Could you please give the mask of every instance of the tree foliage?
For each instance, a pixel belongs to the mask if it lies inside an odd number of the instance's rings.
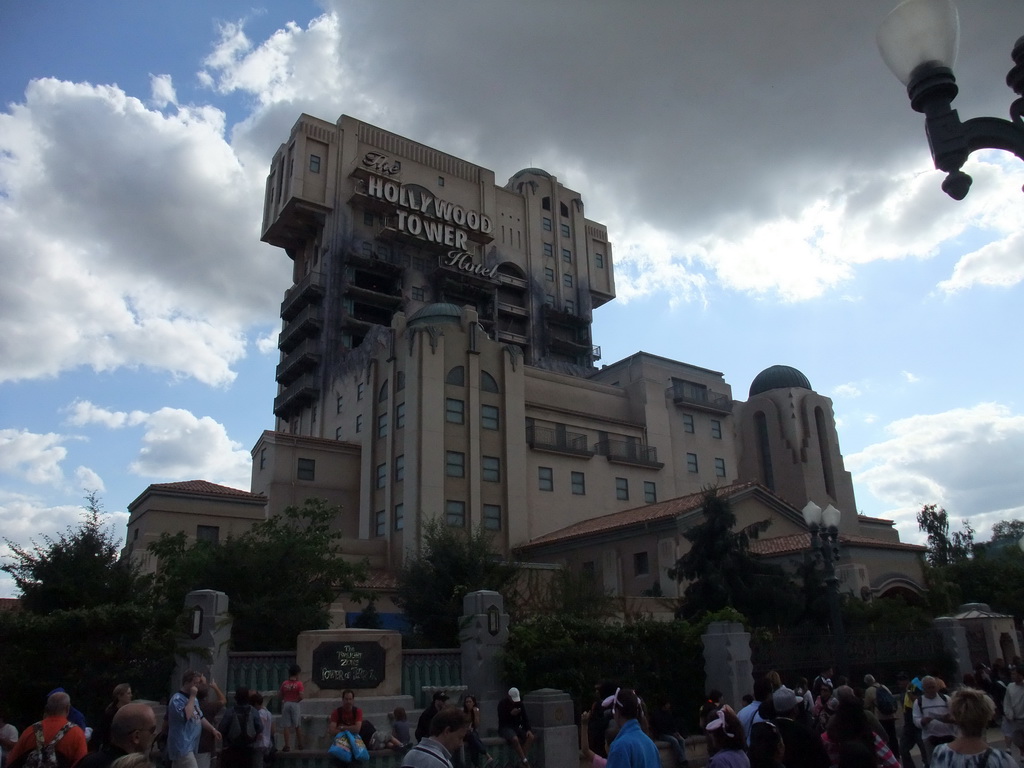
[[[735,531],[736,520],[728,500],[718,495],[717,490],[713,488],[706,491],[702,510],[704,522],[694,525],[683,534],[692,546],[669,572],[669,576],[680,581],[688,580],[678,612],[682,618],[691,619],[705,613],[732,607],[748,617],[755,626],[772,626],[791,623],[802,611],[797,593],[781,567],[761,561],[749,553],[749,544],[770,526],[770,520],[756,522]]]
[[[42,544],[34,543],[29,547],[22,547],[5,538],[14,558],[3,564],[0,569],[12,576],[21,594],[21,609],[35,613],[47,613],[60,610],[86,609],[109,604],[137,604],[146,602],[149,596],[150,579],[140,576],[138,569],[128,558],[120,559],[120,546],[110,527],[104,525],[102,505],[96,492],[87,492],[82,522],[76,527],[70,527],[56,537],[42,536]]]
[[[962,522],[963,529],[950,535],[948,515],[945,509],[930,504],[923,506],[917,517],[919,530],[927,534],[927,548],[926,559],[929,565],[941,567],[970,558],[974,551],[974,531],[967,519]]]
[[[513,602],[511,584],[520,569],[516,564],[499,561],[491,551],[492,536],[481,527],[474,532],[468,532],[445,525],[439,519],[431,519],[424,525],[422,549],[418,555],[407,560],[398,573],[395,601],[403,610],[419,643],[432,647],[451,648],[459,645],[459,622],[463,609],[463,597],[470,592],[486,589],[502,593],[507,606]]]
[[[1013,544],[1017,544],[1024,536],[1024,520],[1009,520],[997,522],[993,527],[991,543],[1006,542]]]
[[[0,613],[0,634],[7,663],[0,665],[0,684],[9,721],[25,723],[38,719],[46,692],[60,685],[71,691],[76,706],[96,721],[114,685],[127,681],[139,695],[156,699],[164,695],[174,658],[175,638],[174,615],[164,609],[149,577],[140,576],[132,562],[120,559],[118,543],[105,519],[97,493],[88,493],[81,523],[54,537],[42,536],[43,543],[24,548],[7,541],[14,556],[1,567],[13,577],[21,593],[20,610]]]
[[[343,535],[332,529],[332,522],[340,510],[319,499],[308,499],[303,506],[288,507],[280,514],[256,524],[247,532],[219,543],[199,542],[188,545],[184,534],[164,535],[149,548],[159,559],[161,567],[156,586],[167,603],[180,609],[188,592],[197,589],[212,589],[225,592],[229,599],[229,611],[233,619],[232,642],[234,650],[269,650],[294,648],[298,632],[326,628],[329,624],[329,606],[341,593],[354,590],[359,580],[365,576],[365,567],[343,560],[339,542]]]

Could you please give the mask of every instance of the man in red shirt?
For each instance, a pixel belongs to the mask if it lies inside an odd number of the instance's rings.
[[[340,731],[348,731],[359,736],[362,727],[363,717],[361,709],[354,706],[354,691],[346,689],[342,694],[342,706],[336,709],[331,713],[328,731],[332,738]]]
[[[69,722],[70,698],[66,692],[59,692],[49,695],[44,710],[44,717],[41,722],[43,743],[48,745],[63,730],[63,735],[56,745],[54,751],[61,768],[70,768],[88,752],[85,734],[81,728]],[[37,747],[36,728],[32,725],[25,729],[7,759],[7,768],[19,768],[26,758]]]

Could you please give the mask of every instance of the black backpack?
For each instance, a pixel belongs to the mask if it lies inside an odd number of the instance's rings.
[[[879,713],[883,715],[895,715],[898,707],[897,701],[894,695],[885,686],[879,685],[876,688],[876,707]]]
[[[224,717],[230,718],[224,736],[225,746],[239,748],[251,748],[258,737],[250,705],[241,710],[234,709],[225,713]]]

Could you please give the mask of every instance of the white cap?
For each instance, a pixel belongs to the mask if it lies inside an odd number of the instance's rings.
[[[512,701],[517,703],[521,701],[520,693],[518,688],[513,687],[509,689],[508,694]]]

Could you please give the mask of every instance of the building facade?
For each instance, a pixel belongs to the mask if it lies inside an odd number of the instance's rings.
[[[561,532],[594,519],[697,494],[707,486],[756,481],[794,529],[793,512],[810,500],[841,509],[843,533],[898,543],[891,522],[858,517],[850,474],[844,468],[832,407],[797,370],[778,365],[757,376],[746,401],[736,401],[723,373],[642,352],[602,366],[591,332],[594,310],[615,297],[612,251],[605,226],[585,217],[582,197],[545,170],[526,168],[498,187],[492,171],[346,116],[332,123],[302,114],[273,159],[266,187],[262,237],[293,262],[293,282],[284,294],[273,430],[265,431],[254,446],[251,493],[266,500],[267,515],[316,495],[342,508],[336,526],[386,575],[421,545],[424,525],[433,518],[466,530],[482,527],[493,534],[496,555],[535,552],[563,566],[573,561],[551,546]],[[651,543],[654,578],[661,578],[682,547],[680,532]],[[144,519],[133,510],[128,533]],[[621,592],[631,589],[622,579],[610,579]]]

